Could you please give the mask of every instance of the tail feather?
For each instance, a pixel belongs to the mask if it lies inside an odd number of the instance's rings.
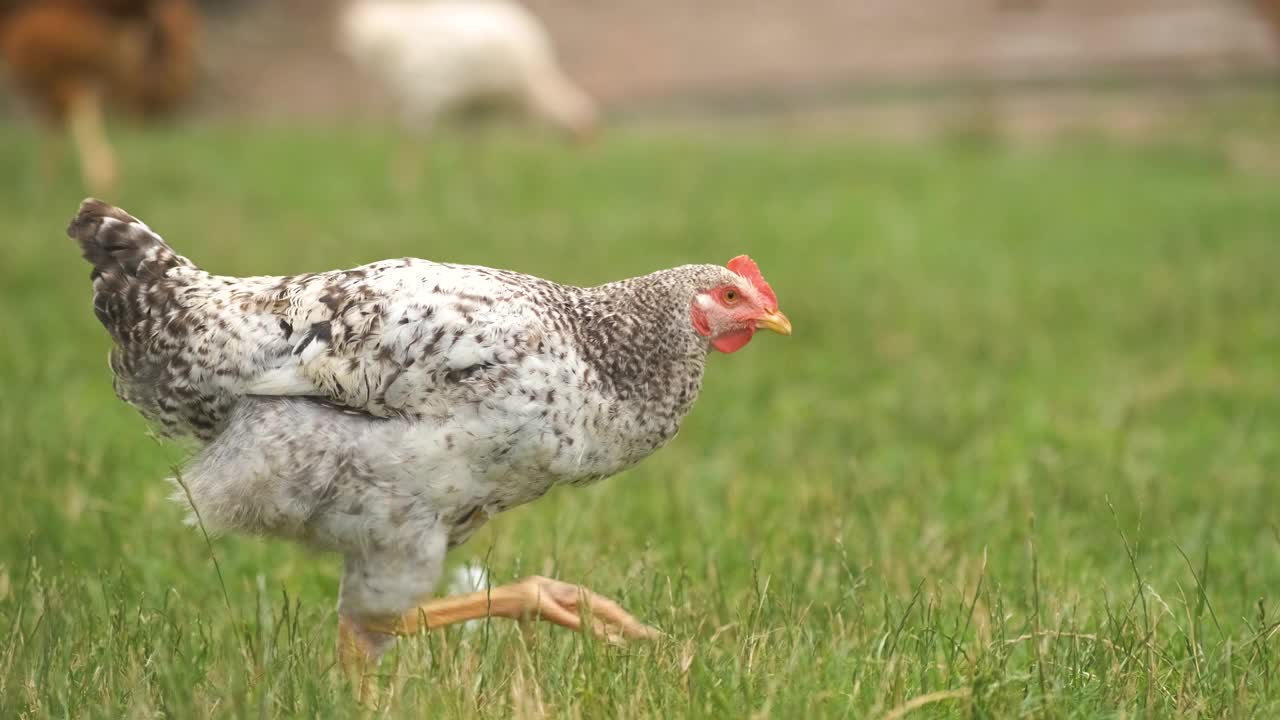
[[[163,240],[141,221],[122,210],[96,199],[90,198],[83,201],[76,216],[67,228],[68,236],[77,241],[84,257],[94,268],[92,277],[95,281],[105,276],[119,275],[121,280],[135,278],[143,274],[158,275],[173,267],[191,264],[186,259],[176,254]]]
[[[86,199],[66,231],[78,243],[86,260],[92,264],[93,311],[113,340],[110,362],[116,394],[159,425],[165,435],[194,435],[206,440],[211,439],[238,397],[229,388],[229,377],[237,376],[239,355],[213,352],[239,340],[217,308],[208,308],[209,275],[175,252],[144,223],[120,209],[94,199]]]
[[[96,316],[118,344],[128,344],[132,335],[145,330],[145,320],[155,314],[167,312],[175,289],[185,281],[168,273],[176,267],[195,267],[189,260],[177,254],[143,222],[120,209],[98,200],[90,198],[83,201],[76,216],[67,229],[68,236],[77,241],[84,257],[93,267],[93,305]]]

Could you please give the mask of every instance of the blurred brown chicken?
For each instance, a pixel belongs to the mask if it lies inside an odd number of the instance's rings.
[[[1255,0],[1255,4],[1274,32],[1280,37],[1280,0]]]
[[[138,117],[151,117],[170,111],[190,94],[196,67],[198,15],[190,0],[0,0],[0,57],[12,88],[27,100],[53,131],[68,130],[78,156],[84,181],[95,193],[109,191],[117,178],[117,161],[103,124],[103,111],[107,103]]]

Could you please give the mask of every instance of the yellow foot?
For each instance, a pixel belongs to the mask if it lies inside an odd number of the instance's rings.
[[[370,699],[372,690],[370,670],[391,636],[415,634],[462,622],[489,617],[501,617],[519,621],[541,620],[577,631],[586,629],[611,642],[620,643],[627,639],[654,639],[662,635],[659,630],[640,621],[615,602],[582,586],[533,575],[517,582],[483,591],[438,599],[417,607],[396,618],[353,618],[343,615],[339,622],[339,663],[362,703]]]

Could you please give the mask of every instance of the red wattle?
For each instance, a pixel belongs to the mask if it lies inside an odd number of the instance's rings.
[[[732,353],[740,349],[749,343],[755,333],[755,329],[750,327],[739,330],[731,331],[718,336],[712,340],[712,346],[717,350],[723,353]]]

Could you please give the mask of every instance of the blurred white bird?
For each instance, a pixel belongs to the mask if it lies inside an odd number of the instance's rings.
[[[549,36],[539,21],[525,7],[503,0],[352,0],[343,8],[339,21],[340,47],[362,71],[383,85],[398,105],[406,126],[418,130],[430,128],[444,114],[478,105],[499,104],[512,106],[576,137],[588,135],[598,122],[595,102],[563,73],[556,61]]]

